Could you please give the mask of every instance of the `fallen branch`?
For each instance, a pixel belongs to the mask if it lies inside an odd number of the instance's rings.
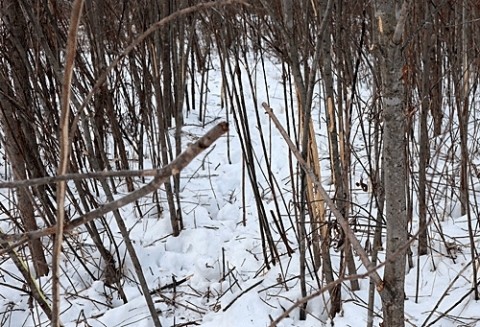
[[[273,320],[270,315],[271,321],[269,327],[277,327],[280,322],[287,317],[297,308],[305,304],[311,300],[317,297],[323,293],[328,291],[334,287],[346,281],[353,280],[361,279],[365,278],[369,276],[374,269],[363,274],[359,274],[341,277],[334,281],[325,285],[325,286],[310,294],[304,297],[299,299],[292,305],[282,313],[279,317]],[[375,270],[379,267],[374,267]]]
[[[246,289],[244,290],[227,305],[223,308],[223,312],[227,311],[239,298],[262,283],[264,280],[265,279],[261,279]]]
[[[193,159],[217,140],[221,136],[228,131],[228,123],[222,122],[217,125],[210,130],[203,136],[190,146],[168,165],[160,169],[156,170],[156,174],[154,178],[151,182],[137,190],[132,192],[121,198],[102,205],[97,209],[89,212],[65,224],[63,231],[66,232],[85,224],[114,210],[118,209],[139,199],[157,190],[170,176],[175,175],[188,166]],[[16,247],[30,240],[53,234],[56,232],[56,225],[53,226],[21,234],[16,234],[10,235],[4,234],[0,236],[1,242],[11,242],[9,248],[0,251],[0,255],[6,253],[11,249]]]
[[[32,274],[31,270],[29,267],[28,262],[15,250],[13,248],[9,242],[2,240],[3,232],[0,228],[0,249],[4,249],[6,250],[1,252],[7,252],[9,256],[12,260],[15,265],[22,275],[25,281],[25,284],[28,285],[30,295],[35,299],[44,313],[50,321],[52,318],[52,309],[41,287]]]
[[[291,140],[281,124],[276,117],[270,107],[265,103],[261,103],[267,113],[272,119],[272,120],[292,152],[295,156],[302,169],[303,169],[314,184],[318,191],[344,231],[353,248],[360,258],[367,270],[372,271],[370,276],[375,283],[378,292],[382,291],[384,286],[383,281],[379,274],[374,270],[375,266],[368,257],[368,255],[358,240],[351,228],[347,220],[337,208],[329,196],[321,183],[302,157],[300,153]]]

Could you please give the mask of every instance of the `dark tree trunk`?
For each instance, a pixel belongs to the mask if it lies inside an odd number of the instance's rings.
[[[29,91],[29,73],[25,55],[28,47],[26,30],[27,26],[20,7],[18,1],[6,0],[4,4],[4,20],[9,28],[9,32],[6,43],[10,53],[10,62],[3,61],[0,76],[0,91],[1,121],[5,135],[5,144],[7,155],[10,160],[15,180],[27,179],[30,174],[35,175],[35,171],[38,171],[40,166],[37,161],[40,157],[36,143],[35,129],[32,125],[34,121],[32,112],[29,106],[32,101]],[[26,188],[18,188],[17,203],[25,230],[32,231],[37,229],[37,224],[35,219],[32,193]],[[38,277],[47,275],[49,271],[40,238],[29,241],[29,248],[31,252],[36,275]],[[11,68],[14,73],[10,80],[8,72]]]

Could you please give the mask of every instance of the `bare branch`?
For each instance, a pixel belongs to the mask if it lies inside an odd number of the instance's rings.
[[[291,150],[301,167],[314,183],[317,190],[321,195],[335,217],[338,221],[352,245],[352,246],[359,256],[362,262],[367,269],[372,271],[371,276],[377,287],[377,291],[381,292],[383,288],[383,282],[379,274],[375,271],[373,263],[369,259],[367,254],[351,229],[347,219],[342,215],[328,195],[323,186],[311,169],[310,169],[298,150],[290,139],[283,127],[274,114],[271,108],[265,102],[262,105],[272,120]]]
[[[134,170],[128,170],[106,171],[82,173],[76,173],[45,177],[14,181],[0,181],[0,188],[18,188],[36,186],[56,183],[60,181],[91,179],[107,178],[114,177],[150,177],[162,174],[163,168],[154,168],[156,169]]]
[[[170,176],[177,174],[187,166],[199,154],[211,145],[221,136],[228,131],[228,123],[222,122],[217,125],[210,130],[203,136],[190,146],[168,165],[160,169],[156,170],[157,174],[151,182],[139,189],[119,199],[108,203],[101,206],[97,209],[77,218],[72,220],[64,226],[64,233],[87,223],[112,211],[135,201],[158,189]],[[0,255],[5,253],[10,249],[18,246],[30,240],[53,234],[55,233],[56,225],[39,230],[22,234],[8,235],[1,235],[0,238],[2,241],[13,242],[8,249],[0,251]]]
[[[60,140],[60,154],[58,170],[58,176],[67,173],[70,153],[69,130],[70,105],[71,85],[77,45],[77,35],[84,2],[83,0],[76,0],[73,5],[67,41],[67,50],[66,59],[62,89],[61,105]],[[55,241],[53,246],[52,269],[52,318],[51,320],[52,326],[57,327],[62,325],[60,318],[60,308],[61,304],[60,297],[60,259],[62,250],[63,230],[65,219],[65,209],[64,205],[65,201],[66,185],[66,181],[59,181],[57,187],[57,206],[56,229]]]

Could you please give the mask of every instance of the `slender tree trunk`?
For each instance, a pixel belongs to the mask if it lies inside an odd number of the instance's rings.
[[[335,188],[335,202],[337,207],[344,217],[346,217],[346,210],[345,201],[346,197],[342,174],[343,170],[341,157],[339,149],[339,144],[336,111],[334,103],[334,86],[332,66],[332,61],[331,44],[330,40],[331,36],[331,24],[328,22],[326,30],[322,38],[322,79],[324,80],[326,117],[328,135],[331,171]],[[329,245],[325,238],[322,248],[322,255],[324,259],[323,272],[326,283],[333,283],[334,277],[330,259]],[[336,313],[340,311],[341,295],[341,287],[335,287],[330,290],[331,306],[329,314],[331,318],[335,317]]]
[[[429,36],[433,41],[435,43],[431,46],[429,55],[430,59],[431,71],[429,75],[432,101],[431,106],[431,111],[434,122],[434,135],[435,137],[440,135],[442,131],[443,109],[442,99],[443,89],[443,80],[442,71],[443,53],[440,35],[439,20],[440,20],[438,11],[435,10],[432,14],[433,15],[432,22],[433,27],[432,32],[434,33]]]
[[[459,7],[457,16],[459,21],[458,28],[459,29],[458,33],[461,39],[460,47],[462,56],[458,63],[460,68],[460,72],[459,80],[461,83],[458,88],[457,95],[457,115],[459,124],[461,157],[460,166],[460,190],[461,216],[466,215],[469,208],[468,171],[468,158],[469,154],[467,141],[468,137],[468,121],[469,93],[470,91],[468,59],[467,48],[467,38],[468,36],[467,25],[465,25],[466,7],[465,0],[458,4]]]
[[[157,60],[154,66],[155,90],[155,95],[157,102],[157,115],[159,131],[161,160],[165,166],[169,161],[168,152],[171,156],[171,148],[168,133],[168,128],[171,127],[172,118],[174,113],[174,100],[172,96],[172,83],[170,47],[171,43],[170,31],[171,29],[168,25],[165,29],[156,32],[154,36],[155,47],[153,54]],[[173,235],[179,236],[182,226],[175,203],[174,190],[172,186],[172,180],[165,182],[165,187]],[[154,21],[167,17],[171,12],[171,5],[170,0],[159,1],[153,0],[155,11],[152,16]]]
[[[428,24],[425,30],[423,47],[422,51],[423,55],[423,69],[424,71],[421,92],[422,97],[421,104],[420,120],[419,159],[419,176],[418,195],[419,217],[418,253],[420,255],[424,255],[428,253],[427,224],[427,209],[426,186],[427,182],[426,177],[426,170],[429,157],[429,142],[427,126],[427,118],[431,101],[429,95],[430,81],[429,77],[430,73],[430,64],[431,62],[429,54],[431,50],[431,24]],[[424,4],[425,19],[428,19],[429,15],[429,3]]]
[[[476,252],[474,231],[469,193],[469,185],[468,181],[470,176],[469,165],[470,162],[468,144],[469,104],[470,88],[470,76],[469,53],[468,46],[471,32],[467,23],[470,19],[466,0],[463,0],[462,5],[462,73],[462,107],[458,107],[458,118],[460,127],[461,149],[461,193],[462,215],[467,215],[470,244],[472,268],[472,288],[474,292],[474,299],[479,300],[479,289],[477,285],[477,266],[478,264]]]
[[[386,255],[386,263],[384,273],[384,288],[381,293],[384,317],[384,326],[393,327],[404,327],[404,299],[405,259],[407,236],[406,194],[405,133],[405,112],[404,89],[402,78],[402,70],[404,63],[404,58],[402,52],[402,40],[407,10],[407,5],[405,1],[401,9],[397,7],[398,2],[393,0],[377,0],[376,5],[376,14],[379,39],[379,52],[381,65],[382,83],[382,97],[384,112],[384,159],[385,181],[384,187],[386,204],[385,209],[387,224]]]
[[[338,136],[341,173],[340,172],[343,192],[341,199],[342,203],[343,215],[348,216],[350,209],[351,198],[350,189],[350,168],[351,164],[350,135],[350,128],[349,101],[343,101],[350,96],[348,89],[353,89],[352,78],[353,80],[352,66],[349,62],[353,56],[350,50],[350,46],[345,41],[345,27],[348,23],[345,13],[346,8],[342,2],[338,2],[335,12],[335,19],[338,23],[335,26],[336,58],[336,64],[338,77],[336,82],[337,86],[337,105],[338,127]],[[356,275],[357,271],[350,242],[346,239],[343,247],[344,257],[344,261],[343,265],[347,268],[350,275]],[[350,282],[352,291],[359,290],[359,284],[358,280],[351,280]],[[364,35],[362,30],[361,38],[363,39]]]
[[[7,45],[10,49],[10,68],[2,67],[3,71],[0,75],[0,95],[1,121],[5,135],[5,141],[6,151],[11,163],[15,180],[28,179],[28,164],[35,158],[41,157],[35,155],[39,151],[31,144],[36,140],[35,129],[31,127],[32,122],[24,118],[33,116],[26,107],[30,102],[28,88],[29,84],[29,73],[21,51],[25,51],[27,47],[26,23],[17,1],[6,0],[4,4],[5,12],[5,20],[10,31]],[[27,231],[32,231],[38,229],[34,214],[33,196],[29,189],[19,188],[17,195],[18,206],[24,226]],[[29,242],[29,246],[32,256],[36,277],[47,275],[49,271],[40,239],[36,239]],[[9,70],[15,72],[11,81],[7,78]],[[6,60],[2,64],[7,65]]]

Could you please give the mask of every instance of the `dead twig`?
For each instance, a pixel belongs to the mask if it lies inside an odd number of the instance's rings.
[[[236,298],[235,298],[224,308],[223,309],[224,313],[230,307],[242,296],[259,285],[263,282],[263,279],[260,280],[249,287],[241,292]]]

